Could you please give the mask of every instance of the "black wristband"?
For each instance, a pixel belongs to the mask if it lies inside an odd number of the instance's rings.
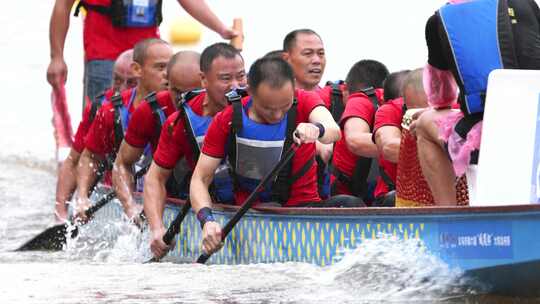
[[[319,129],[319,134],[318,138],[322,138],[323,137],[325,133],[325,129],[323,125],[321,123],[317,122],[313,123],[312,124],[318,127]]]
[[[201,225],[201,229],[203,229],[205,223],[211,221],[215,221],[215,219],[212,213],[212,209],[208,207],[203,207],[205,208],[200,209],[198,213],[197,214],[197,218]]]

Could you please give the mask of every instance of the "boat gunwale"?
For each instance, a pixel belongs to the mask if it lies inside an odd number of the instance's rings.
[[[323,216],[359,216],[406,215],[410,216],[417,215],[434,215],[455,214],[468,215],[494,213],[517,213],[540,212],[540,204],[523,204],[519,205],[489,206],[477,206],[473,207],[467,206],[429,207],[370,207],[348,208],[326,208],[276,207],[260,206],[251,208],[249,213],[256,214],[289,215],[304,215],[308,216],[312,215]],[[234,212],[238,210],[239,206],[226,205],[222,204],[213,204],[213,210],[225,212]],[[184,200],[172,198],[168,198],[167,203],[174,206],[182,206],[185,202]]]

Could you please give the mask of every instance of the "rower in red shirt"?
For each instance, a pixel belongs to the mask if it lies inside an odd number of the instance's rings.
[[[129,50],[122,53],[117,59],[114,66],[112,87],[106,91],[99,97],[87,103],[83,111],[82,119],[75,134],[74,141],[67,158],[61,165],[59,169],[56,192],[55,219],[58,223],[66,220],[68,216],[67,211],[67,203],[71,198],[76,187],[76,166],[84,147],[84,139],[92,123],[99,108],[105,100],[109,101],[114,92],[119,92],[137,85],[138,80],[133,74],[131,67],[133,60],[133,51]]]
[[[292,31],[285,36],[283,43],[283,58],[290,64],[294,74],[295,80],[295,88],[318,93],[330,110],[329,101],[323,98],[324,92],[319,85],[325,70],[326,62],[326,57],[324,45],[321,36],[311,29],[298,29]],[[317,155],[316,159],[318,168],[317,177],[319,195],[324,199],[328,198],[330,194],[329,187],[329,177],[327,168],[327,164],[332,154],[333,145],[324,145],[316,141],[316,147]]]
[[[187,198],[189,184],[188,180],[200,153],[200,146],[210,123],[215,115],[227,106],[228,101],[225,95],[231,90],[246,86],[246,74],[242,55],[233,47],[224,43],[216,43],[208,47],[202,52],[200,61],[202,90],[185,93],[178,111],[168,118],[162,129],[157,150],[153,156],[153,161],[145,179],[144,192],[144,208],[152,235],[150,247],[155,257],[161,257],[167,252],[168,248],[162,241],[165,230],[162,218],[167,195]],[[226,174],[225,178],[219,179],[214,179],[215,199],[229,204],[232,200],[232,187],[227,170],[221,171],[216,175]],[[217,182],[229,182],[226,185]]]
[[[372,205],[380,207],[395,207],[395,189],[397,169],[397,164],[401,139],[401,124],[404,111],[403,89],[405,81],[410,72],[408,69],[390,74],[385,81],[384,88],[385,98],[386,102],[376,111],[373,133],[373,139],[377,146],[379,153],[378,159],[379,167],[379,174],[374,192],[375,201]],[[407,82],[407,89],[411,85]]]
[[[340,122],[342,130],[342,139],[335,144],[332,162],[330,167],[332,195],[341,194],[347,194],[357,196],[368,202],[370,201],[367,182],[370,171],[372,159],[378,156],[377,146],[372,142],[372,129],[376,110],[383,103],[384,95],[382,88],[384,79],[388,76],[388,70],[382,63],[372,60],[363,60],[356,63],[350,70],[346,78],[349,94],[345,109]]]
[[[276,202],[286,206],[297,206],[303,204],[320,202],[316,183],[315,140],[327,144],[337,141],[340,136],[339,128],[317,94],[295,89],[292,69],[284,60],[275,58],[258,59],[251,67],[248,77],[249,90],[251,97],[234,103],[226,108],[214,118],[205,137],[203,148],[191,180],[190,191],[191,203],[203,228],[203,248],[205,252],[213,252],[221,246],[221,227],[213,218],[211,211],[212,202],[209,192],[209,186],[220,163],[226,156],[231,166],[232,176],[234,182],[236,203],[241,204],[249,194],[269,171],[278,163],[282,154],[294,141],[301,144],[288,166],[271,185],[258,193],[258,202]]]
[[[133,112],[124,138],[115,161],[112,173],[112,180],[114,189],[129,219],[138,219],[138,215],[142,210],[142,205],[135,203],[132,193],[135,189],[142,193],[143,178],[133,180],[134,170],[146,170],[152,155],[156,150],[162,127],[168,117],[177,110],[176,104],[181,98],[181,94],[201,87],[199,59],[201,54],[191,51],[183,51],[177,53],[172,57],[167,66],[168,90],[150,94],[142,104]],[[136,168],[138,162],[144,154],[145,159],[142,164],[143,168]]]
[[[168,43],[159,39],[147,39],[136,44],[133,56],[133,71],[139,78],[138,87],[124,91],[119,95],[112,96],[110,103],[103,105],[98,112],[94,121],[85,139],[85,148],[80,158],[77,179],[77,190],[78,194],[77,209],[77,214],[82,220],[86,220],[84,212],[90,205],[88,195],[93,186],[97,182],[98,172],[97,168],[105,165],[106,161],[111,165],[119,148],[132,113],[150,92],[158,91],[166,88],[167,81],[166,76],[166,67],[172,55],[172,49]]]

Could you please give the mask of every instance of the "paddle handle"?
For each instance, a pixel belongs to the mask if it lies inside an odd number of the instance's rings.
[[[282,159],[278,163],[264,178],[256,187],[251,193],[234,216],[230,219],[224,227],[222,231],[222,240],[224,240],[243,216],[251,207],[256,200],[257,195],[260,190],[284,168],[287,163],[291,160],[295,153],[298,146],[296,143],[293,143],[287,151]],[[204,263],[210,258],[212,254],[202,253],[197,260],[197,263]]]
[[[243,39],[244,41],[243,32],[243,20],[240,18],[235,18],[233,21],[233,26],[232,28],[238,32],[238,36],[235,37],[231,39],[230,43],[233,47],[239,51],[242,51],[243,47]]]

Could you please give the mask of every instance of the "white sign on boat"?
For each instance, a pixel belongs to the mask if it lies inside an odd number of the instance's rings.
[[[482,140],[476,180],[472,179],[472,184],[476,184],[475,195],[472,195],[470,204],[476,206],[524,204],[540,202],[540,127],[540,70],[495,70],[489,76],[483,125]]]

